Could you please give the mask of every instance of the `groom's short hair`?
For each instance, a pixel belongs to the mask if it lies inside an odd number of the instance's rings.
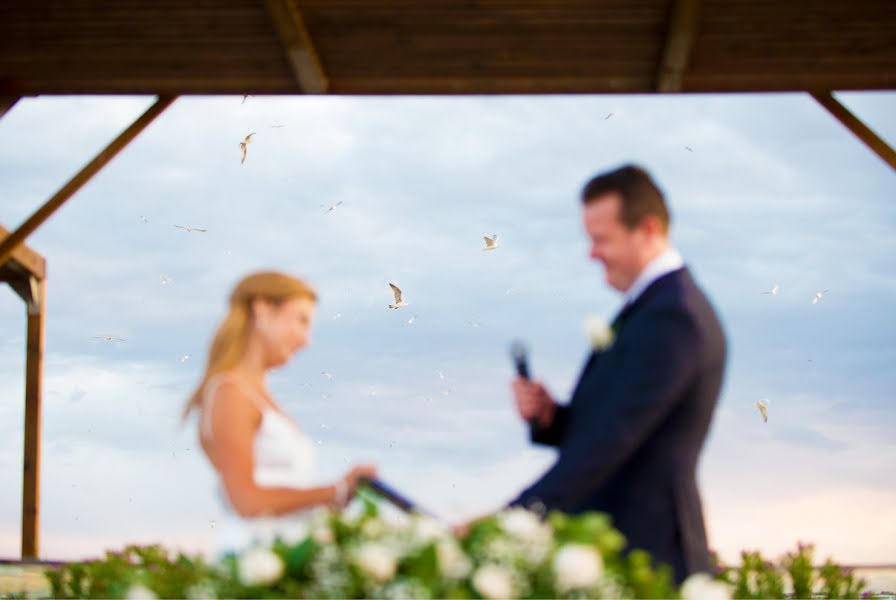
[[[646,216],[651,215],[659,219],[665,231],[669,230],[670,216],[662,193],[645,169],[629,164],[593,177],[584,187],[582,193],[582,201],[585,206],[596,199],[609,193],[617,192],[621,199],[619,219],[629,230],[637,227]]]

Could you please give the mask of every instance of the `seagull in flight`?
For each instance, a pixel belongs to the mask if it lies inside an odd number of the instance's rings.
[[[183,363],[187,362],[191,357],[189,354],[186,354],[181,357],[180,362]]]
[[[813,305],[818,303],[823,297],[823,296],[831,290],[828,289],[816,292],[811,302]]]
[[[761,414],[764,422],[768,422],[768,406],[769,402],[767,399],[763,399],[753,403],[753,406],[757,408]]]
[[[407,325],[413,325],[418,315],[416,314],[415,314],[407,321]]]
[[[344,203],[341,200],[336,203],[335,204],[330,206],[325,212],[325,214],[327,214],[333,211]],[[322,208],[325,205],[321,205]]]
[[[770,290],[763,292],[763,294],[774,295],[772,296],[777,296],[780,288],[780,284],[776,281]]]
[[[256,134],[253,132],[245,136],[244,140],[239,143],[241,154],[241,165],[243,164],[246,158],[247,154],[247,148],[248,144],[252,142],[252,137]]]
[[[148,218],[142,215],[140,217],[140,221],[143,223],[149,223]]]
[[[180,229],[188,233],[197,232],[203,233],[207,232],[207,229],[184,226],[178,225],[174,225],[175,228]]]
[[[123,342],[127,340],[126,339],[118,337],[107,335],[101,335],[97,336],[93,336],[94,339],[101,339],[109,342],[114,341],[119,341]]]
[[[330,373],[326,371],[322,371],[321,374],[327,378],[328,380],[332,380],[333,379],[333,375]]]
[[[172,281],[171,278],[168,277],[163,274],[162,276],[161,274],[161,284],[164,285],[165,285],[171,282]]]
[[[488,236],[483,236],[487,247],[481,249],[484,251],[493,250],[499,247],[497,234],[493,234],[493,237],[489,238]]]
[[[605,117],[605,120],[609,120],[613,115],[615,113],[611,112]]]
[[[692,152],[693,152],[693,148],[692,150],[691,148],[687,146],[684,147],[687,151]]]
[[[393,309],[397,309],[403,307],[408,306],[408,304],[402,300],[402,293],[401,289],[396,286],[392,283],[388,283],[393,292],[394,296],[394,303],[388,305],[388,308]]]

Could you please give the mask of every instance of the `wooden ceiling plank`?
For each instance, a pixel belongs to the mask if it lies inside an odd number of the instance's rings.
[[[292,0],[266,0],[267,8],[301,91],[307,94],[325,94],[329,87],[329,82],[300,10]]]

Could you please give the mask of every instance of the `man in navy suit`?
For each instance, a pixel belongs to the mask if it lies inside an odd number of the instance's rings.
[[[640,547],[671,567],[679,585],[690,573],[710,571],[710,559],[695,471],[720,392],[726,357],[726,342],[717,314],[668,240],[669,215],[662,193],[644,170],[630,165],[592,178],[582,192],[584,226],[591,243],[590,256],[604,267],[606,282],[624,295],[625,304],[613,323],[614,338],[610,346],[591,353],[568,404],[558,404],[539,382],[517,378],[512,385],[519,416],[530,423],[531,441],[559,448],[557,462],[539,479],[510,503],[573,513],[602,510],[627,538],[627,550]]]

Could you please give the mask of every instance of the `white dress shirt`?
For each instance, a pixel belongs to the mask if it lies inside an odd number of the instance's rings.
[[[629,288],[624,293],[624,306],[633,303],[644,291],[649,285],[659,278],[684,266],[683,258],[679,252],[672,246],[668,246],[667,249],[647,264]]]

